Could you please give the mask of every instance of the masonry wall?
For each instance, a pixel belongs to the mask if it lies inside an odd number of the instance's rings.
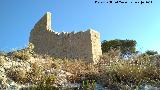
[[[34,49],[35,52],[39,54],[47,54],[51,56],[62,58],[63,58],[82,59],[88,62],[92,62],[96,63],[99,58],[100,55],[102,55],[100,39],[100,34],[97,32],[93,30],[88,30],[84,32],[80,32],[74,33],[76,32],[67,33],[61,32],[63,33],[58,33],[51,30],[51,13],[46,13],[35,25],[30,34],[30,38],[29,41],[34,44],[35,48]]]

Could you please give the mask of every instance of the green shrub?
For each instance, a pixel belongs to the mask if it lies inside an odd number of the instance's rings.
[[[56,88],[52,85],[55,83],[56,77],[55,75],[51,75],[43,77],[43,79],[37,83],[37,89],[40,90],[56,90]]]
[[[83,90],[95,90],[96,83],[95,80],[85,80],[83,81],[82,82],[82,87],[81,85],[82,89]]]

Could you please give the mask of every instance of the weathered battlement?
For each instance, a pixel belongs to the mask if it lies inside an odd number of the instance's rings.
[[[51,30],[51,14],[52,13],[48,12],[35,24],[34,29],[37,30]]]
[[[102,54],[101,48],[100,37],[100,33],[91,29],[88,30],[84,32],[83,31],[79,32],[70,32],[72,33],[64,32],[59,33],[51,30],[51,13],[47,12],[35,25],[30,34],[30,37],[29,42],[33,43],[35,48],[34,49],[35,52],[39,54],[47,54],[51,56],[62,58],[69,58],[86,60],[88,62],[92,62],[96,63],[99,58]]]

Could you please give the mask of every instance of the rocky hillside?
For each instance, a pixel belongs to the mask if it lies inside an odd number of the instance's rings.
[[[121,90],[119,89],[126,90],[132,90],[134,89],[147,90],[147,88],[152,89],[160,89],[160,69],[159,64],[160,60],[159,56],[138,55],[134,55],[130,58],[126,60],[127,59],[122,59],[119,55],[120,51],[112,51],[107,53],[102,56],[101,55],[101,60],[96,64],[89,63],[91,64],[89,64],[82,60],[69,60],[65,58],[64,59],[60,59],[52,57],[50,57],[46,55],[38,55],[36,54],[31,50],[35,47],[31,44],[30,43],[28,47],[21,50],[17,50],[12,52],[6,53],[1,53],[0,56],[0,88],[5,90],[11,90],[24,89],[33,88],[36,90],[58,90],[63,88],[63,90],[95,90],[114,90]]]

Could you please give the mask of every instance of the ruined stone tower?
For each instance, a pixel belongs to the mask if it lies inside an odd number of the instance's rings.
[[[68,58],[79,59],[84,60],[90,63],[92,62],[95,63],[97,62],[102,54],[100,39],[100,33],[99,33],[96,31],[90,29],[84,32],[79,32],[75,33],[75,32],[68,33],[66,32],[58,33],[51,30],[51,13],[49,12],[47,12],[35,25],[31,32],[30,33],[30,37],[29,42],[33,43],[35,48],[34,49],[35,52],[39,54],[45,54],[56,57],[61,58]]]

